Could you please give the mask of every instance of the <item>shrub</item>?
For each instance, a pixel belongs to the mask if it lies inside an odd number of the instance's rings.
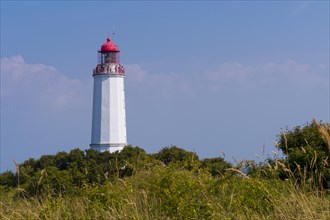
[[[277,147],[282,150],[286,157],[285,162],[285,169],[281,169],[280,177],[283,179],[289,178],[293,178],[298,186],[307,186],[312,189],[315,188],[323,189],[321,188],[329,189],[330,187],[330,129],[329,124],[323,123],[318,123],[315,119],[312,123],[308,123],[302,127],[297,126],[290,130],[288,129],[280,134]]]

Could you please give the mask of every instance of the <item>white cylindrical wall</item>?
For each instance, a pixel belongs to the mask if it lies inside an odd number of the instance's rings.
[[[100,151],[107,151],[113,152],[122,149],[127,144],[126,129],[125,99],[124,88],[124,76],[115,74],[108,74],[104,75],[94,75],[93,107],[92,125],[91,146],[94,149]]]

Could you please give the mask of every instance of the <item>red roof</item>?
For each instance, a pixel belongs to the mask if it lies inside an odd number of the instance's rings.
[[[120,51],[114,43],[112,43],[110,38],[107,38],[107,42],[102,45],[101,48],[99,52],[118,52]]]

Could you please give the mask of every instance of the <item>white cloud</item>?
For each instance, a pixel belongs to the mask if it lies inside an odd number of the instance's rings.
[[[144,80],[145,76],[146,76],[146,72],[144,71],[140,65],[136,64],[127,64],[129,65],[125,65],[126,72],[128,72],[130,74],[129,77],[133,82],[138,83]]]
[[[227,63],[219,64],[216,68],[199,73],[193,73],[185,74],[172,72],[165,74],[150,73],[146,71],[139,65],[126,65],[127,79],[128,86],[133,90],[137,92],[142,92],[146,95],[156,96],[163,98],[175,97],[179,95],[193,95],[203,91],[214,92],[236,90],[245,92],[251,89],[265,88],[274,89],[300,89],[302,90],[315,88],[329,90],[329,80],[328,75],[329,67],[325,65],[314,66],[307,64],[299,63],[293,60],[288,60],[281,63],[277,63],[271,62],[254,65],[246,65],[239,63]]]
[[[311,89],[315,88],[329,90],[329,80],[328,75],[329,67],[326,65],[312,66],[308,64],[299,63],[293,60],[288,60],[281,63],[271,62],[253,65],[246,65],[238,62],[230,63],[223,63],[212,69],[205,70],[204,72],[189,72],[189,74],[172,72],[164,73],[148,72],[144,68],[137,64],[129,64],[125,65],[127,75],[126,78],[126,89],[134,96],[138,95],[146,98],[167,99],[172,99],[178,97],[193,97],[201,93],[213,93],[233,91],[246,92],[252,89],[257,90],[261,88],[278,89]],[[41,64],[32,64],[26,63],[23,57],[19,55],[17,56],[1,58],[1,98],[9,98],[23,104],[29,103],[51,107],[64,108],[72,106],[77,106],[91,102],[92,91],[92,77],[89,82],[84,82],[78,79],[74,79],[59,73],[54,67]],[[86,102],[87,98],[90,102]]]
[[[17,55],[17,56],[1,58],[0,62],[1,64],[1,73],[5,80],[14,81],[14,82],[28,80],[31,76],[31,75],[35,76],[36,75],[44,72],[49,73],[56,72],[55,68],[50,66],[46,66],[42,64],[26,64],[22,56],[21,55]]]
[[[127,88],[134,90],[134,93],[146,94],[151,97],[161,98],[165,98],[165,99],[174,97],[178,94],[189,94],[192,92],[191,89],[190,84],[187,80],[187,78],[185,75],[173,73],[160,74],[154,73],[149,73],[140,66],[136,64],[129,64],[125,66],[127,75],[126,80]]]
[[[24,103],[29,102],[29,103],[53,107],[67,107],[73,104],[76,104],[82,101],[83,94],[86,94],[84,82],[77,79],[73,79],[59,73],[54,67],[41,64],[27,64],[21,54],[17,56],[1,58],[1,97],[4,98],[14,99]]]
[[[254,65],[244,65],[236,63],[222,64],[215,70],[211,73],[206,73],[206,78],[211,82],[228,82],[249,84],[253,85],[268,84],[272,84],[275,82],[280,83],[284,83],[290,81],[297,86],[307,86],[311,87],[316,86],[321,86],[323,79],[327,77],[326,72],[326,67],[324,66],[321,68],[317,66],[313,67],[307,64],[301,64],[297,62],[292,60],[287,61],[282,63],[273,63],[271,62],[262,64]],[[210,78],[209,76],[213,76]]]
[[[206,88],[207,90],[212,92],[225,89],[227,88],[231,88],[233,85],[237,86],[241,86],[247,82],[247,79],[249,72],[248,68],[243,65],[239,63],[224,63],[222,64],[221,64],[216,68],[200,74],[195,74],[194,78],[199,78],[201,83],[203,83],[202,87]]]

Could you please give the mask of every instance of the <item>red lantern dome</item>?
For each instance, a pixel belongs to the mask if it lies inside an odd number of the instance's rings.
[[[112,43],[110,38],[108,36],[107,41],[107,42],[102,45],[100,51],[98,51],[102,53],[111,52],[120,52],[120,51],[114,43]]]

